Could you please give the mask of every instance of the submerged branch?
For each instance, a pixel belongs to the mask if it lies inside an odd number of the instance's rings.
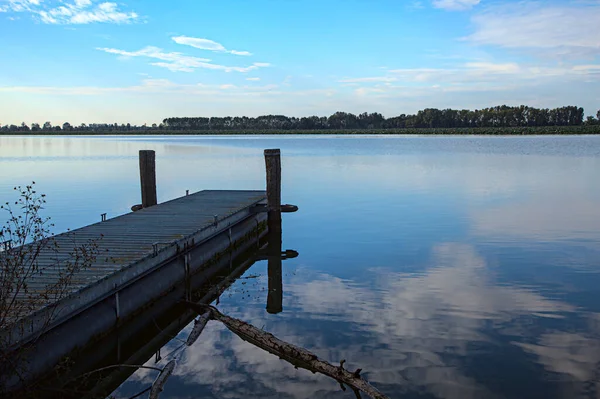
[[[190,346],[194,344],[200,335],[210,318],[210,313],[211,312],[207,311],[202,314],[198,320],[194,320],[194,326],[186,342],[186,346]]]
[[[175,365],[175,360],[170,360],[162,370],[152,385],[149,395],[149,399],[157,399],[162,391],[165,384],[167,380],[172,373],[174,369]]]
[[[185,304],[200,314],[204,314],[209,309],[211,318],[221,322],[231,331],[244,340],[266,351],[275,355],[297,367],[303,368],[313,372],[319,372],[351,387],[356,393],[358,389],[375,399],[388,399],[388,397],[380,392],[360,376],[361,368],[354,372],[350,372],[343,368],[344,361],[340,362],[340,366],[335,366],[325,361],[320,359],[314,354],[303,348],[298,347],[278,339],[270,333],[261,330],[243,321],[224,315],[212,306],[185,301]]]

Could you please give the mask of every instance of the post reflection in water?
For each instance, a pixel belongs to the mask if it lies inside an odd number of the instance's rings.
[[[268,289],[266,311],[271,314],[276,314],[283,311],[283,293],[282,270],[282,241],[281,220],[279,220],[279,227],[269,231],[268,238],[269,243],[267,251],[268,263]]]

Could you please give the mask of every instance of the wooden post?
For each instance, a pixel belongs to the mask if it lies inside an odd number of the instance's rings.
[[[266,168],[267,205],[268,209],[268,238],[269,242],[268,251],[268,281],[267,312],[273,314],[281,312],[283,308],[282,305],[283,290],[282,283],[282,261],[281,257],[282,241],[281,200],[281,172],[280,149],[266,149],[264,152]]]
[[[269,230],[274,229],[281,231],[281,170],[280,149],[266,149],[264,152],[266,168],[266,186],[267,196],[268,218]]]
[[[142,207],[145,208],[153,206],[157,204],[156,178],[155,159],[155,151],[151,150],[139,150],[139,160],[141,185]]]

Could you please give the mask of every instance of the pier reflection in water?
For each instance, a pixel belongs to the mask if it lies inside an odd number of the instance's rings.
[[[221,270],[217,275],[208,281],[197,275],[183,281],[170,293],[153,304],[129,321],[99,340],[67,356],[42,379],[37,381],[27,393],[27,397],[62,398],[104,398],[130,377],[138,369],[128,365],[144,365],[143,371],[147,371],[155,377],[159,373],[149,368],[162,368],[170,360],[180,356],[185,348],[182,344],[189,333],[198,315],[180,302],[187,299],[200,303],[219,303],[220,297],[240,276],[244,282],[262,278],[264,276],[253,274],[242,277],[258,260],[268,259],[269,270],[268,308],[282,310],[282,259],[299,255],[293,250],[281,251],[281,228],[263,237],[260,242],[252,244],[243,251],[223,257],[211,267]],[[196,345],[203,345],[201,336]],[[174,348],[170,343],[178,343]]]

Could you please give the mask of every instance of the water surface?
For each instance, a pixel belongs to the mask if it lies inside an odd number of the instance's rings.
[[[265,186],[263,148],[282,148],[283,201],[299,205],[299,213],[284,215],[284,248],[297,250],[301,256],[283,262],[283,312],[273,315],[266,312],[267,262],[257,262],[246,274],[260,277],[239,280],[220,298],[219,309],[313,352],[334,364],[345,358],[348,369],[362,368],[364,377],[391,397],[472,398],[552,398],[597,397],[600,369],[600,137],[542,137],[295,136],[139,137],[0,137],[0,200],[13,199],[12,186],[35,180],[40,191],[48,195],[46,214],[52,217],[57,232],[99,221],[101,212],[115,217],[140,202],[137,150],[156,150],[159,202],[183,195],[186,189],[260,189]],[[353,398],[353,392],[343,392],[335,381],[292,366],[238,338],[216,322],[211,322],[197,343],[180,354],[178,364],[161,397],[243,398]],[[140,369],[112,395],[126,399],[153,383],[156,373]],[[173,339],[163,354],[180,345]],[[182,340],[189,334],[190,326],[179,333]]]

